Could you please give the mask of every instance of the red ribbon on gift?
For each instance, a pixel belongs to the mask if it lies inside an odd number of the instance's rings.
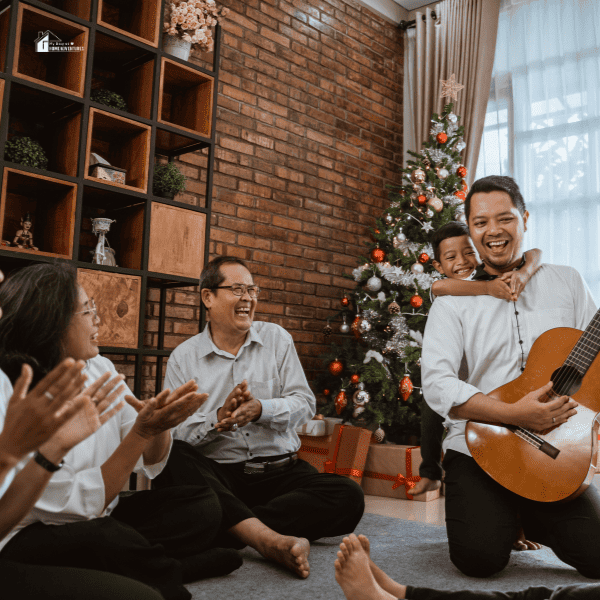
[[[333,460],[327,460],[324,464],[324,473],[336,473],[336,468],[337,457],[341,440],[343,430],[347,426],[341,425],[338,432],[338,436],[336,442],[333,456]]]
[[[418,446],[414,447],[406,448],[406,476],[400,473],[395,476],[368,471],[364,471],[364,477],[374,478],[393,482],[392,489],[396,490],[399,486],[404,485],[407,499],[413,500],[413,496],[409,494],[410,490],[415,487],[416,483],[421,480],[421,476],[412,476],[412,458],[411,454],[412,450],[418,448]]]

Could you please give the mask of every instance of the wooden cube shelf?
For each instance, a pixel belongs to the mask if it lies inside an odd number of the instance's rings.
[[[0,12],[0,71],[5,71],[6,63],[6,55],[9,35],[10,15],[10,5]]]
[[[84,20],[90,20],[91,6],[91,0],[38,0],[42,3],[69,13]]]
[[[113,30],[154,47],[158,47],[160,24],[160,12],[162,4],[161,0],[99,0],[98,13],[98,24]]]
[[[191,133],[207,137],[211,135],[213,89],[214,82],[213,78],[196,70],[163,57],[161,65],[161,74],[159,88],[158,122],[170,125]]]
[[[95,43],[92,82],[92,90],[104,88],[117,93],[121,95],[127,104],[127,111],[147,119],[151,119],[152,97],[154,74],[154,55],[150,52],[111,36],[101,33],[97,33]]]
[[[150,241],[148,267],[148,271],[198,279],[204,263],[204,254],[206,215],[202,213],[160,203],[153,202],[151,211]]]
[[[114,220],[106,237],[110,246],[114,250],[117,267],[141,270],[143,239],[145,202],[137,198],[125,195],[116,190],[107,189],[85,186],[83,193],[82,222],[79,244],[79,261],[92,262],[93,253],[97,243],[97,236],[93,233],[91,219],[99,217],[109,218]]]
[[[16,135],[23,135],[37,140],[45,151],[48,158],[48,170],[74,177],[78,175],[78,163],[81,123],[82,123],[82,105],[73,100],[68,100],[60,96],[13,82],[9,107],[9,139]]]
[[[22,249],[14,246],[7,247],[3,245],[2,249],[39,255],[71,259],[72,255],[77,188],[76,184],[36,174],[22,172],[5,167],[0,202],[0,229],[3,241],[13,242],[16,232],[21,229],[20,220],[27,213],[31,214],[32,222],[33,242],[39,249],[38,251]]]
[[[78,269],[78,281],[90,298],[94,298],[100,320],[98,340],[101,346],[132,348],[136,348],[138,344],[139,318],[141,291],[141,277],[116,273],[105,272],[98,270]]]
[[[13,68],[13,75],[59,90],[83,97],[89,30],[85,27],[28,5],[19,4],[17,27],[17,40]],[[84,48],[80,51],[36,51],[37,47],[47,47],[47,41],[54,42],[72,43],[75,48]]]
[[[2,109],[3,103],[4,93],[5,83],[4,79],[0,79],[0,126],[1,124]]]
[[[94,108],[90,108],[90,113],[86,154],[85,175],[86,179],[101,181],[106,184],[126,189],[130,189],[146,193],[148,185],[148,173],[151,127],[147,125]],[[114,166],[126,170],[125,184],[103,180],[89,175],[90,157],[91,152],[96,153]]]

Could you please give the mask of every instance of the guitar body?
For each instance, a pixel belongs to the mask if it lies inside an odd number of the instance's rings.
[[[500,425],[469,421],[466,427],[466,441],[473,458],[494,480],[515,493],[534,501],[549,502],[574,499],[588,487],[596,470],[597,461],[600,402],[600,358],[596,357],[584,375],[572,389],[560,392],[573,397],[579,404],[576,415],[563,424],[543,433],[533,432],[560,451],[555,459],[529,443],[509,429]],[[568,328],[556,328],[543,333],[532,346],[525,369],[521,376],[488,394],[506,403],[515,403],[527,394],[552,380],[556,389],[557,382],[551,377],[563,364],[582,334],[579,330]]]

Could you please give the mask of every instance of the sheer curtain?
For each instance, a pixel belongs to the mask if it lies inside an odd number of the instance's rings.
[[[569,265],[578,269],[589,285],[598,304],[600,299],[600,3],[595,0],[502,0],[493,75],[476,177],[494,174],[512,175],[518,181],[531,215],[525,240],[526,247],[542,248],[544,262]]]

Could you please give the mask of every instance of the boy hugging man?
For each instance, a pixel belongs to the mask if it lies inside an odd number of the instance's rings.
[[[434,282],[431,288],[432,297],[447,295],[463,296],[488,295],[509,301],[515,301],[529,280],[541,264],[541,251],[537,249],[527,251],[518,270],[506,273],[493,279],[484,271],[478,254],[470,237],[467,225],[461,222],[454,221],[446,224],[436,231],[432,238],[432,245],[434,254],[433,267],[446,278]],[[420,480],[410,493],[416,495],[438,489],[441,485],[442,470],[441,463],[442,441],[444,430],[443,419],[423,401],[421,409],[421,448],[422,462],[419,469]],[[468,372],[464,356],[459,373],[459,379],[466,380]]]

